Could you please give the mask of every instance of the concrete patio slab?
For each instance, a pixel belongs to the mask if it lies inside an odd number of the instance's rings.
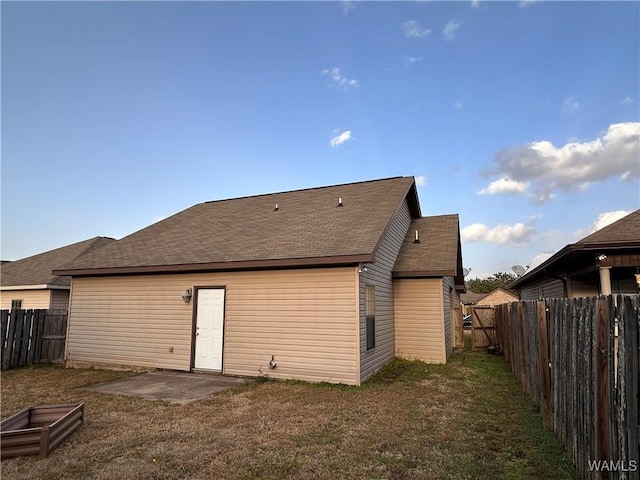
[[[243,384],[253,381],[254,379],[222,376],[218,374],[175,372],[153,372],[92,385],[83,389],[87,390],[114,394],[135,396],[155,400],[162,400],[173,403],[182,404],[187,404],[194,401],[206,398],[215,393]]]

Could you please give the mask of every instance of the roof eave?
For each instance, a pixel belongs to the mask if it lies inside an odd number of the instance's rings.
[[[448,276],[455,276],[455,271],[449,270],[426,270],[422,271],[392,271],[392,278],[438,278]]]
[[[66,285],[44,284],[34,284],[32,285],[4,285],[0,286],[0,291],[5,291],[28,290],[43,290],[47,289],[58,290],[69,290],[70,286]]]
[[[57,275],[78,276],[96,276],[142,274],[175,273],[190,273],[208,271],[224,271],[270,269],[291,268],[303,268],[356,265],[360,263],[371,263],[373,259],[373,254],[356,254],[352,255],[284,259],[272,259],[186,264],[133,266],[115,267],[80,268],[74,269],[56,270],[52,272]]]
[[[555,254],[544,262],[539,265],[525,275],[517,279],[506,287],[509,289],[520,289],[522,284],[526,284],[537,277],[541,274],[545,274],[557,264],[569,256],[578,252],[585,252],[603,250],[621,250],[635,248],[640,248],[640,242],[636,241],[630,241],[628,242],[610,242],[588,243],[584,244],[580,243],[569,244]]]

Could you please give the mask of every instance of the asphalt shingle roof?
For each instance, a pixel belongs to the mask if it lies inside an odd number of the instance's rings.
[[[393,270],[394,274],[406,274],[410,273],[440,275],[456,275],[458,266],[459,226],[459,219],[457,214],[418,218],[412,221],[404,240]],[[420,243],[415,243],[415,230],[418,230]]]
[[[413,215],[419,217],[419,209],[413,176],[386,179],[200,203],[124,238],[95,252],[78,258],[59,270],[68,274],[89,274],[91,270],[107,273],[111,271],[167,271],[168,267],[178,270],[184,265],[185,270],[223,268],[233,268],[253,262],[286,261],[292,264],[311,264],[313,259],[335,257],[345,258],[372,255],[389,222],[405,197],[412,191]],[[337,206],[341,197],[343,206]]]
[[[636,242],[640,242],[640,209],[635,211],[611,224],[583,238],[576,243],[579,245],[588,245],[600,243]]]
[[[52,270],[90,252],[116,241],[114,239],[105,237],[95,237],[90,239],[18,260],[2,264],[0,268],[0,285],[5,286],[38,285],[51,285],[70,286],[70,277],[53,275]]]

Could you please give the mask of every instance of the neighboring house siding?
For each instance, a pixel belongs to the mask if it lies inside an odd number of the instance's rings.
[[[453,309],[459,302],[459,296],[455,289],[455,278],[451,276],[447,276],[442,278],[443,290],[442,288],[443,298],[443,302],[442,300],[444,325],[446,354],[449,355],[453,349],[453,316],[455,313]]]
[[[96,364],[189,370],[191,365],[192,328],[195,303],[185,304],[180,297],[185,288],[226,287],[224,334],[223,369],[224,374],[256,376],[262,373],[277,378],[287,378],[355,384],[359,383],[357,350],[358,326],[357,268],[353,267],[336,268],[190,274],[107,277],[79,277],[74,279],[67,347],[67,365]],[[275,358],[277,369],[269,370],[267,366],[272,354]]]
[[[55,289],[51,291],[51,299],[50,308],[58,310],[67,310],[69,302],[69,290],[63,290]]]
[[[395,341],[396,355],[401,358],[422,360],[431,363],[446,363],[445,334],[443,315],[443,283],[441,279],[395,279],[394,284],[394,290],[395,294],[394,307],[396,323],[395,328]]]
[[[22,309],[50,309],[50,290],[41,289],[43,290],[12,290],[0,291],[0,309],[10,309],[11,307],[12,300],[22,300]]]
[[[477,302],[477,305],[486,305],[493,306],[505,303],[509,303],[518,301],[517,296],[511,295],[507,292],[500,290],[498,290],[486,296]]]
[[[570,297],[575,298],[595,296],[599,295],[599,285],[594,283],[571,279],[570,282]]]
[[[555,279],[547,282],[541,282],[522,288],[520,295],[521,300],[536,300],[540,298],[560,298],[564,297],[564,291],[562,281]]]
[[[394,300],[392,270],[397,258],[401,246],[410,224],[411,218],[407,202],[405,199],[391,223],[376,254],[375,263],[365,265],[368,271],[360,273],[360,347],[361,381],[365,381],[384,365],[392,360],[395,356],[394,335]],[[375,325],[376,347],[367,351],[366,344],[365,285],[374,285],[376,300]]]

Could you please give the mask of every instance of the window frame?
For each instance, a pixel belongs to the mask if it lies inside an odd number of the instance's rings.
[[[376,304],[375,285],[365,284],[365,327],[366,349],[368,352],[376,347],[376,338],[375,316]]]

